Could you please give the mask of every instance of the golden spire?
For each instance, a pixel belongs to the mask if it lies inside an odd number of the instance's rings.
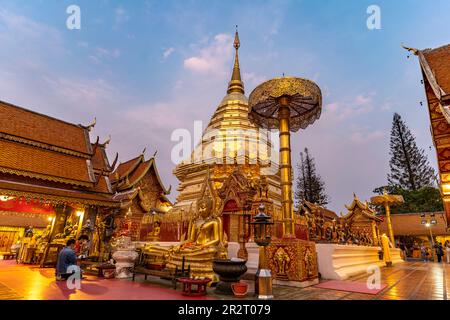
[[[229,83],[227,93],[238,92],[244,94],[244,86],[241,79],[239,63],[238,54],[238,50],[240,46],[240,42],[237,27],[236,25],[235,40],[234,39],[235,56],[235,60],[232,75],[231,80]]]

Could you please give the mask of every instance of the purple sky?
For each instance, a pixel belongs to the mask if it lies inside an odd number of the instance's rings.
[[[318,171],[326,182],[327,191],[331,197],[330,209],[340,212],[350,203],[354,192],[363,200],[368,199],[375,187],[385,184],[389,158],[389,136],[393,112],[399,112],[417,138],[418,145],[425,149],[433,166],[436,162],[429,130],[428,112],[418,103],[425,100],[419,67],[416,57],[406,59],[407,53],[400,47],[401,43],[420,48],[435,47],[449,43],[450,37],[447,15],[450,5],[448,1],[376,1],[381,8],[382,30],[368,30],[366,25],[368,1],[169,1],[78,1],[82,14],[81,30],[68,30],[65,26],[67,7],[72,1],[13,1],[5,0],[0,9],[0,99],[18,105],[71,122],[88,124],[97,116],[97,125],[93,131],[92,140],[99,135],[102,142],[111,134],[110,157],[117,151],[121,162],[135,156],[146,147],[148,157],[158,150],[157,163],[164,183],[173,185],[171,199],[175,199],[177,180],[172,174],[175,164],[170,161],[170,152],[175,143],[169,140],[173,129],[184,128],[193,131],[193,120],[202,120],[206,125],[225,93],[232,69],[234,24],[238,24],[241,41],[240,62],[247,96],[259,82],[283,74],[310,78],[322,88],[324,102],[322,116],[314,125],[293,135],[293,162],[297,163],[301,149],[308,147],[316,160]]]

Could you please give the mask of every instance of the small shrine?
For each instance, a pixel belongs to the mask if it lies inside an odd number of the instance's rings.
[[[114,200],[120,201],[121,205],[119,214],[115,217],[117,228],[114,236],[129,236],[132,241],[158,241],[160,238],[160,227],[162,218],[170,209],[172,204],[167,197],[171,188],[166,189],[159,175],[156,165],[155,155],[148,160],[145,160],[145,149],[141,155],[127,161],[119,164],[113,173],[109,176],[112,187],[116,192],[113,197]]]
[[[345,206],[349,212],[341,218],[343,222],[344,228],[348,230],[348,235],[347,242],[350,244],[377,245],[379,244],[379,225],[383,220],[377,216],[375,211],[369,207],[369,202],[361,202],[355,193],[354,198],[351,204]]]

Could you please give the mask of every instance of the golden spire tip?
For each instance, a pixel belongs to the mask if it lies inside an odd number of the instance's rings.
[[[241,79],[239,61],[238,54],[238,50],[240,46],[240,42],[238,32],[238,27],[236,24],[236,29],[234,42],[233,45],[236,51],[235,54],[235,58],[233,70],[231,80],[228,86],[228,88],[227,93],[238,92],[245,94],[244,93],[244,87]]]

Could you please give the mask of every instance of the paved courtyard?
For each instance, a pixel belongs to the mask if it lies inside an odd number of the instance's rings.
[[[64,300],[68,299],[81,300],[91,299],[100,300],[121,299],[128,300],[170,300],[188,299],[180,294],[180,289],[174,291],[168,282],[154,278],[145,281],[140,278],[134,283],[130,280],[102,279],[89,275],[82,282],[81,290],[71,290],[67,288],[65,282],[56,282],[54,278],[54,269],[42,269],[35,266],[25,265],[18,265],[13,261],[0,261],[0,299]],[[381,281],[388,286],[376,295],[366,294],[309,287],[303,289],[288,287],[274,286],[274,294],[276,299],[294,300],[368,300],[372,299],[391,300],[420,300],[424,299],[441,300],[447,300],[450,292],[450,265],[433,263],[417,262],[408,262],[389,268],[381,268]],[[209,294],[202,299],[229,299],[233,297],[221,296],[214,294],[213,289],[209,289]],[[366,282],[368,275],[362,274],[349,279],[356,282]],[[253,295],[249,295],[247,299],[252,299]]]

